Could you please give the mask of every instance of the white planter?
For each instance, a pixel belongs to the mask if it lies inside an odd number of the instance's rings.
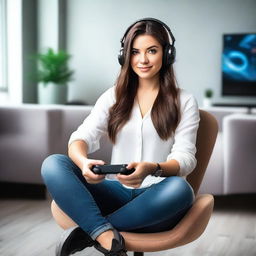
[[[203,101],[203,107],[211,107],[212,106],[212,102],[211,98],[204,98]]]
[[[60,85],[53,83],[46,83],[48,84],[39,83],[38,86],[38,103],[41,104],[66,104],[67,100],[67,85]]]

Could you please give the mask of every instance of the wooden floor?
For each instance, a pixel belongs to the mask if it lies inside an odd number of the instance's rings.
[[[215,207],[214,212],[207,228],[203,235],[196,241],[182,247],[166,251],[154,253],[145,253],[145,256],[153,255],[170,256],[178,255],[189,256],[256,256],[256,194],[249,196],[237,196],[219,197],[215,198]],[[62,231],[52,219],[49,208],[50,200],[14,200],[0,199],[0,256],[49,256],[54,255],[55,245]],[[89,248],[73,255],[77,256],[101,256],[94,248]],[[134,255],[129,252],[129,256]]]

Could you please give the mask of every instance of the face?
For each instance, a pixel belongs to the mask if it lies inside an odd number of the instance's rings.
[[[135,39],[132,46],[131,61],[130,61],[133,71],[138,75],[139,79],[153,79],[159,76],[159,72],[162,66],[162,64],[163,50],[161,45],[153,36],[149,35],[140,35],[135,38]]]

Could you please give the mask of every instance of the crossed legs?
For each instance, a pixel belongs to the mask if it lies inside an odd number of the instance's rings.
[[[110,181],[106,180],[98,184],[88,184],[85,180],[77,166],[66,155],[52,155],[45,160],[42,166],[42,175],[49,191],[53,198],[52,209],[53,215],[57,222],[61,226],[65,229],[71,226],[78,225],[94,239],[104,232],[114,228],[120,231],[155,232],[169,229],[170,227],[175,225],[184,215],[193,203],[194,197],[192,189],[184,179],[179,177],[168,177],[161,182],[148,188],[138,189],[129,189],[124,187],[117,181]]]

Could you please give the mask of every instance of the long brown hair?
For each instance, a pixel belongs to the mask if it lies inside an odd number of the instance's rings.
[[[138,76],[132,69],[130,63],[131,53],[134,39],[139,35],[147,34],[156,38],[164,49],[165,45],[169,42],[168,34],[165,28],[159,23],[152,21],[140,21],[131,27],[125,38],[124,45],[124,56],[125,60],[116,82],[115,89],[116,103],[109,109],[108,132],[110,140],[115,144],[117,134],[120,130],[130,118],[132,109],[134,104],[134,100],[136,96],[138,87]],[[172,65],[167,68],[162,67],[160,71],[160,85],[158,94],[151,111],[151,116],[153,124],[160,138],[166,140],[173,134],[178,124],[180,116],[178,95],[179,91],[176,81]]]

